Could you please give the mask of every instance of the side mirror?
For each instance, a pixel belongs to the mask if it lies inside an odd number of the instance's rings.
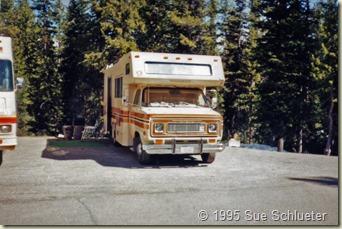
[[[209,99],[212,110],[213,109],[217,108],[218,99],[217,98],[217,90],[213,89],[211,89],[207,91],[207,98]]]
[[[212,98],[211,104],[211,108],[213,109],[217,108],[217,98],[215,97],[216,98]]]
[[[24,79],[22,78],[17,78],[16,81],[17,79],[16,88],[16,89],[20,90],[21,89],[24,87]]]

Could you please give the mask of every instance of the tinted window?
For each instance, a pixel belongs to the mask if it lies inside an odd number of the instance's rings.
[[[141,90],[139,90],[141,89],[137,90],[134,100],[134,106],[139,106],[140,98]]]
[[[160,106],[165,107],[195,107],[199,106],[204,107],[209,107],[207,100],[202,90],[194,88],[145,88],[143,92],[142,106],[149,106],[156,107]]]
[[[12,64],[10,60],[0,60],[0,91],[12,91],[13,89],[13,81],[12,68]]]
[[[118,78],[116,78],[115,81],[115,98],[122,98],[122,77]]]
[[[194,64],[176,63],[154,62],[145,62],[145,69],[146,73],[151,74],[175,75],[184,75],[211,76],[212,74],[211,66],[206,64]]]

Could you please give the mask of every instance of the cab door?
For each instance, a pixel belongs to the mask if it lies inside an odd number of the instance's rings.
[[[106,129],[108,133],[112,133],[112,100],[111,96],[112,92],[112,82],[111,77],[108,77],[107,82],[107,96],[106,111]]]
[[[140,124],[141,126],[141,119],[139,118],[139,114],[141,114],[141,89],[137,89],[134,94],[133,104],[132,104],[130,112],[130,133],[132,141],[135,136],[135,134],[138,130],[137,128]]]

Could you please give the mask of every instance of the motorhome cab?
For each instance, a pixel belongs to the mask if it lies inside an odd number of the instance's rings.
[[[180,154],[201,155],[203,161],[209,163],[214,161],[216,153],[224,150],[224,146],[221,142],[223,127],[223,119],[221,115],[212,109],[206,96],[207,87],[213,87],[222,86],[224,82],[224,75],[220,56],[214,56],[136,52],[130,52],[122,57],[116,64],[106,69],[104,77],[104,105],[105,131],[111,134],[114,142],[126,146],[132,146],[138,157],[140,164],[149,163],[153,154]],[[214,97],[211,104],[215,103]]]
[[[11,38],[5,37],[0,36],[0,166],[3,158],[3,150],[14,150],[17,143],[16,131],[17,127],[17,114],[15,96],[15,89],[13,67],[13,60]],[[22,79],[18,79],[18,83],[15,87],[21,87],[23,82]]]

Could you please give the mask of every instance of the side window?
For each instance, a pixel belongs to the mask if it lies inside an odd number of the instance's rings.
[[[13,83],[12,66],[12,62],[9,60],[0,60],[0,91],[12,91],[13,89]]]
[[[134,106],[139,106],[141,91],[141,89],[137,90],[137,91],[135,95],[134,102]]]
[[[128,62],[126,65],[126,69],[125,74],[128,75],[130,74],[130,65]]]
[[[122,98],[122,79],[124,78],[120,77],[118,78],[116,78],[115,81],[115,98]]]

